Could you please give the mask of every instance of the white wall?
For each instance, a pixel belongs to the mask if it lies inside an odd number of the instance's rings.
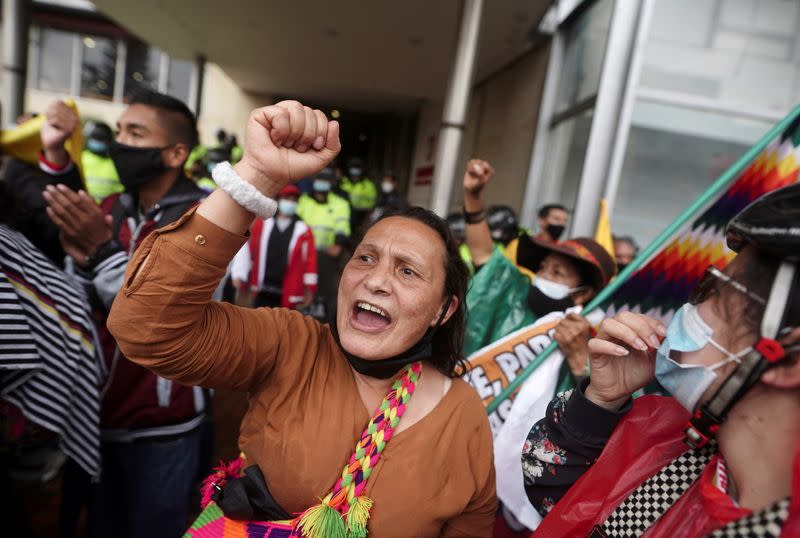
[[[548,47],[539,47],[474,88],[469,108],[462,146],[459,168],[463,166],[469,158],[480,158],[490,161],[496,169],[495,178],[485,191],[487,204],[506,204],[519,211],[521,206],[547,63]],[[432,187],[415,185],[415,175],[419,169],[433,165],[436,149],[430,138],[437,138],[442,112],[442,103],[425,102],[420,110],[408,197],[411,203],[429,206]],[[462,203],[462,195],[459,175],[454,186],[451,210],[458,211]]]
[[[206,65],[200,116],[198,126],[202,143],[212,145],[216,143],[215,133],[220,127],[229,133],[236,134],[240,143],[244,141],[245,126],[250,113],[254,109],[272,103],[272,97],[264,95],[254,95],[243,90],[216,64],[210,63]]]
[[[427,207],[430,203],[431,189],[430,185],[417,185],[417,174],[421,169],[433,166],[436,149],[436,143],[443,110],[442,103],[429,102],[423,104],[419,112],[415,145],[413,152],[412,163],[407,196],[410,203]]]
[[[800,41],[796,37],[800,29],[800,3],[795,0],[723,0],[719,2],[690,0],[657,0],[645,52],[641,87],[675,93],[771,112],[779,116],[786,114],[800,99]]]
[[[124,104],[94,99],[75,97],[74,99],[77,105],[82,119],[89,119],[102,120],[110,126],[114,128],[119,117],[125,108]],[[45,112],[48,105],[53,101],[59,99],[64,99],[69,96],[63,93],[51,92],[28,88],[26,94],[26,102],[25,107],[26,111],[41,113]]]
[[[208,64],[206,68],[201,107],[201,115],[198,119],[198,128],[200,132],[201,143],[212,145],[216,143],[214,136],[217,129],[222,128],[237,135],[240,142],[244,140],[245,124],[252,109],[272,103],[272,99],[267,96],[258,96],[242,91],[216,64]],[[126,104],[87,98],[75,97],[81,116],[85,119],[99,119],[109,124],[113,129]],[[67,97],[64,93],[50,92],[28,88],[26,95],[26,110],[40,113],[44,112],[51,101]]]

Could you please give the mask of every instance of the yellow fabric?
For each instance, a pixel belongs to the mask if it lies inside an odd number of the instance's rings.
[[[81,160],[85,177],[85,183],[88,194],[98,203],[107,197],[124,191],[114,164],[111,158],[98,155],[88,150],[84,150],[81,156]]]
[[[217,188],[217,184],[211,178],[205,177],[200,179],[196,182],[198,186],[202,189],[212,191]]]
[[[37,166],[42,148],[41,135],[41,129],[46,119],[42,114],[12,129],[4,130],[0,133],[0,144],[4,154]],[[77,168],[83,181],[84,176],[81,155],[84,146],[82,131],[78,126],[65,143],[65,148],[71,159]],[[71,98],[64,101],[77,115],[79,113],[77,106]]]
[[[320,203],[314,198],[307,194],[303,194],[298,201],[297,215],[311,228],[316,248],[320,250],[333,246],[337,235],[350,236],[350,207],[347,201],[333,193],[329,193],[326,203]]]
[[[238,163],[242,159],[243,155],[243,147],[239,145],[235,145],[231,150],[231,156],[232,164]]]
[[[601,199],[600,204],[600,212],[595,234],[595,241],[599,244],[614,258],[615,256],[610,220],[608,214],[607,203],[606,199]]]
[[[519,271],[533,280],[535,273],[529,269],[518,264],[517,261],[517,254],[519,243],[519,238],[514,238],[504,249],[500,249],[501,253],[510,261],[514,264]]]
[[[184,169],[188,174],[193,164],[198,161],[202,161],[207,153],[208,149],[206,146],[199,145],[192,149],[186,162],[184,165]]]
[[[357,182],[352,182],[346,175],[342,180],[341,186],[342,190],[348,193],[353,208],[359,210],[370,210],[374,208],[377,202],[378,194],[377,185],[366,177]]]

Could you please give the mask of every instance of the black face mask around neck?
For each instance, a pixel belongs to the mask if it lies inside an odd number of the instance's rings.
[[[432,355],[432,339],[439,328],[453,300],[449,297],[435,327],[429,329],[419,341],[406,351],[388,359],[374,360],[367,360],[353,355],[345,350],[341,342],[336,325],[336,311],[333,312],[332,321],[329,323],[334,339],[350,365],[359,374],[379,379],[388,379],[394,377],[407,365]]]
[[[571,307],[576,306],[572,298],[568,296],[562,299],[554,299],[545,294],[538,288],[534,286],[530,286],[529,292],[527,298],[527,307],[539,318],[540,318],[552,312],[562,312]]]

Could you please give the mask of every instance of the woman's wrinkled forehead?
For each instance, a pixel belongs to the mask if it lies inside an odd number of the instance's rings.
[[[369,228],[359,244],[359,248],[366,246],[394,256],[408,257],[428,266],[437,266],[443,269],[446,256],[446,249],[444,241],[437,231],[420,221],[412,218],[393,216],[381,220]]]

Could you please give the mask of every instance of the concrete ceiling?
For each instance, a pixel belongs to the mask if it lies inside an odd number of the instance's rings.
[[[200,55],[217,64],[245,90],[258,94],[294,96],[318,103],[365,109],[412,108],[422,99],[443,100],[453,59],[462,4],[460,0],[406,0],[402,2],[369,2],[362,0],[316,1],[236,0],[94,0],[98,9],[145,40],[177,57],[190,59]],[[485,0],[476,80],[480,80],[526,51],[531,45],[531,35],[552,0]]]

